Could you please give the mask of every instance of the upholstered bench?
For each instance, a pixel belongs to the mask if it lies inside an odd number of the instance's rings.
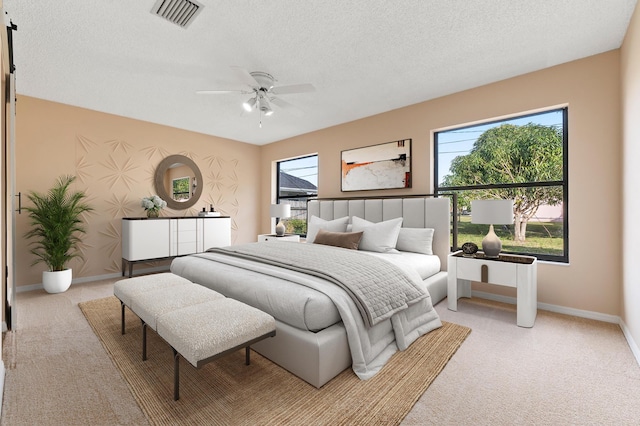
[[[121,333],[125,335],[125,306],[132,308],[132,298],[143,293],[144,293],[177,286],[194,285],[191,281],[171,273],[156,274],[121,280],[115,283],[114,288],[114,295],[121,301]]]
[[[181,355],[195,367],[199,368],[211,361],[245,347],[245,364],[250,365],[250,345],[268,337],[273,337],[276,333],[274,318],[268,314],[234,299],[224,298],[190,306],[164,314],[157,319],[157,333],[171,346],[174,357],[174,400],[179,400],[179,355]]]
[[[172,274],[168,273],[133,278],[117,281],[114,286],[114,294],[121,301],[122,317],[122,334],[125,334],[125,305],[142,320],[142,359],[146,361],[146,328],[150,325],[171,347],[174,359],[174,400],[179,400],[179,360],[180,354],[197,369],[217,358],[244,348],[246,366],[250,363],[250,345],[268,337],[275,337],[275,321],[273,317],[257,309],[233,299],[229,299],[214,291]]]

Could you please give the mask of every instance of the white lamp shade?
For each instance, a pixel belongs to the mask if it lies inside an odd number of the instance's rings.
[[[503,200],[473,200],[471,204],[471,209],[472,223],[477,224],[488,224],[493,225],[512,224],[514,220],[513,209],[514,200]]]
[[[276,218],[289,218],[291,215],[291,209],[290,204],[274,204],[270,205],[270,216]]]

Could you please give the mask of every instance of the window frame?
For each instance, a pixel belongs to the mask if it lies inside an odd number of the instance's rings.
[[[568,212],[569,208],[568,149],[568,106],[563,107],[556,107],[532,113],[519,114],[503,118],[454,127],[439,131],[433,131],[433,140],[434,166],[433,170],[434,188],[434,194],[444,196],[463,191],[512,188],[539,187],[561,186],[563,194],[562,208],[563,214],[563,255],[555,255],[520,252],[516,253],[504,250],[505,253],[534,256],[539,260],[562,263],[569,263],[569,217]],[[462,130],[480,126],[506,122],[540,115],[561,110],[563,125],[562,131],[563,145],[563,179],[556,181],[475,185],[445,187],[439,185],[438,134],[455,130]],[[459,250],[457,234],[458,230],[455,211],[453,209],[453,241],[452,252]]]
[[[316,163],[318,163],[319,156],[316,152],[316,154],[303,155],[303,156],[280,160],[276,162],[276,203],[279,204],[283,200],[289,200],[300,199],[306,201],[311,198],[317,198],[318,194],[317,193],[318,189],[316,184],[316,195],[309,195],[307,194],[303,195],[281,196],[280,191],[280,180],[281,164],[291,161],[304,159],[314,157],[316,157]],[[296,234],[302,237],[306,237],[306,233],[302,234]],[[305,215],[305,222],[307,217],[309,215]],[[316,165],[316,170],[320,169]]]

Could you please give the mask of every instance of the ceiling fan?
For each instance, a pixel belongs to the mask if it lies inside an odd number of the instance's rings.
[[[272,106],[288,111],[295,115],[300,116],[304,112],[292,104],[282,99],[278,96],[282,95],[313,92],[316,88],[311,84],[298,84],[279,86],[274,86],[275,78],[270,74],[260,71],[249,72],[241,67],[235,66],[231,66],[240,84],[247,87],[233,90],[202,90],[195,92],[198,94],[226,94],[233,93],[248,94],[252,96],[242,104],[245,111],[250,112],[255,109],[259,111],[261,117],[262,115],[269,116],[273,114]]]

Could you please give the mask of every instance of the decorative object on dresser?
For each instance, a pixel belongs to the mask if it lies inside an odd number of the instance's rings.
[[[270,216],[278,221],[275,229],[277,236],[284,236],[286,228],[282,222],[282,219],[290,217],[291,213],[291,208],[290,204],[272,204],[270,207]]]
[[[517,292],[517,325],[521,327],[533,327],[537,313],[537,259],[531,256],[511,255],[501,255],[497,257],[486,257],[480,252],[474,257],[465,257],[463,252],[459,251],[448,255],[448,270],[447,301],[449,310],[457,311],[457,301],[459,297],[471,297],[471,281],[481,282],[516,288]]]
[[[206,208],[207,207],[203,207],[201,212],[197,213],[199,217],[217,217],[221,216],[221,212],[215,210],[215,209],[211,203],[208,212]]]
[[[167,203],[158,196],[156,195],[152,195],[154,196],[144,197],[141,202],[141,206],[145,209],[147,217],[150,218],[155,218],[159,217],[159,211],[163,209],[167,206]]]
[[[129,270],[129,278],[133,273],[133,264],[155,260],[162,260],[195,253],[201,253],[212,247],[223,247],[231,244],[231,221],[229,216],[205,217],[163,217],[150,220],[144,217],[132,218],[122,218],[122,275],[124,276],[127,265]]]
[[[75,257],[83,257],[77,247],[81,242],[81,235],[86,232],[82,223],[81,213],[92,211],[92,207],[82,201],[87,197],[83,191],[70,192],[69,188],[76,178],[70,175],[59,177],[55,185],[45,194],[31,191],[28,195],[29,200],[33,203],[34,207],[25,207],[29,214],[31,229],[24,236],[29,239],[33,238],[30,252],[37,257],[31,265],[41,262],[46,264],[49,270],[43,271],[42,278],[43,288],[49,293],[58,293],[66,291],[70,287],[72,280],[72,270],[67,268],[67,263]]]
[[[493,225],[505,225],[513,223],[513,200],[472,200],[471,207],[472,223],[477,224],[486,224],[490,225],[489,230],[487,234],[482,241],[482,249],[486,257],[497,257],[502,249],[502,243],[494,231]]]
[[[478,251],[478,247],[475,243],[471,242],[467,242],[463,244],[461,248],[464,255],[467,256],[471,256],[475,255]]]
[[[341,192],[351,191],[400,188],[411,188],[411,139],[405,139],[371,146],[341,151],[341,168],[342,172],[341,185]]]

